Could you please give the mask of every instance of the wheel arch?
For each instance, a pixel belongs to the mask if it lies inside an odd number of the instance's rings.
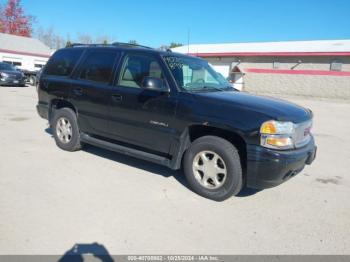
[[[212,126],[198,125],[192,125],[188,127],[188,131],[189,139],[191,143],[195,140],[201,137],[209,135],[214,136],[220,137],[228,141],[236,147],[240,156],[242,167],[246,167],[247,161],[247,144],[243,137],[236,131],[234,131],[222,128]]]
[[[66,100],[57,98],[56,99],[52,99],[50,103],[49,114],[49,120],[50,122],[54,114],[54,111],[60,109],[65,108],[69,108],[73,110],[76,114],[78,114],[77,110],[74,105],[70,102]]]
[[[211,136],[216,136],[224,139],[228,141],[232,144],[237,148],[239,154],[242,167],[245,172],[247,165],[247,144],[244,138],[238,132],[217,127],[211,126],[199,125],[195,124],[197,125],[192,125],[186,128],[186,129],[181,136],[179,149],[177,157],[175,159],[173,168],[176,169],[180,168],[183,161],[183,158],[187,149],[190,147],[192,142],[201,137],[210,135]]]

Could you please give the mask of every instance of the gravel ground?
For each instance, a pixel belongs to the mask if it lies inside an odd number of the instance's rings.
[[[299,98],[286,98],[312,109],[315,113],[314,132],[319,149],[316,161],[296,177],[279,187],[258,192],[246,190],[239,196],[220,203],[201,198],[188,189],[181,172],[175,172],[163,167],[89,146],[85,150],[73,153],[64,152],[57,147],[47,128],[47,123],[37,115],[35,108],[37,100],[35,87],[17,88],[0,87],[0,254],[63,254],[76,243],[98,243],[105,246],[110,254],[350,254],[350,182],[348,165],[350,161],[350,102]]]

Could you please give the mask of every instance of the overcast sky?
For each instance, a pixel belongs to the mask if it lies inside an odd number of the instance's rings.
[[[103,35],[108,35],[112,40],[127,41],[134,39],[143,44],[156,47],[173,41],[187,44],[188,28],[190,32],[190,43],[250,42],[255,41],[313,40],[318,39],[350,39],[350,0],[344,0],[244,0],[175,0],[171,1],[163,0],[135,0],[131,1],[119,0],[22,0],[27,12],[37,17],[37,24],[46,27],[53,26],[58,33],[65,37],[69,34],[72,38],[78,33],[88,33],[94,38]]]

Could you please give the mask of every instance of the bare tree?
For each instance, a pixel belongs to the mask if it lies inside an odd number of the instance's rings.
[[[91,36],[85,33],[84,34],[78,33],[77,39],[77,43],[78,42],[82,44],[92,44],[93,42],[93,40]]]
[[[105,35],[103,35],[96,37],[95,42],[95,43],[102,44],[100,43],[104,44],[107,44],[112,42],[111,38],[109,36]]]
[[[77,33],[75,38],[74,36],[73,40],[68,32],[66,38],[63,37],[55,33],[55,30],[51,27],[47,28],[39,27],[36,31],[36,37],[52,49],[57,49],[62,48],[73,43],[90,44],[94,43],[105,44],[111,43],[112,41],[110,37],[106,35],[101,35],[95,38],[95,39],[88,34],[86,33]]]
[[[183,44],[174,42],[171,42],[169,48],[172,48],[179,47],[183,46]]]
[[[157,49],[163,50],[163,51],[177,47],[183,46],[183,44],[174,42],[172,42],[168,45],[162,45]]]
[[[50,27],[46,29],[40,27],[37,29],[36,36],[37,38],[52,49],[58,49],[64,47],[66,42],[64,38],[55,33],[53,27]]]

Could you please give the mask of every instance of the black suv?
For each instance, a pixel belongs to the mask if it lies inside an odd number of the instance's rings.
[[[71,151],[79,150],[86,143],[166,166],[172,169],[183,169],[189,184],[194,191],[205,197],[219,201],[238,194],[244,186],[261,189],[278,185],[299,173],[306,164],[311,164],[315,157],[316,147],[311,132],[313,113],[309,110],[285,101],[238,92],[224,79],[218,75],[206,61],[199,58],[127,44],[116,43],[111,45],[74,45],[57,51],[50,59],[40,77],[38,93],[39,99],[37,107],[39,115],[49,121],[57,145],[64,150]]]

